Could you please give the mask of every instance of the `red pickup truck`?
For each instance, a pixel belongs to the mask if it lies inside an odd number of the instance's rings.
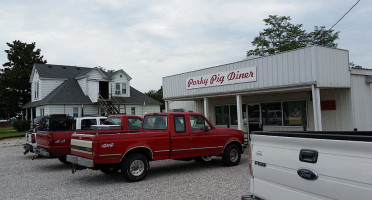
[[[103,134],[93,135],[73,134],[71,142],[71,155],[67,155],[67,161],[73,163],[73,173],[78,169],[88,168],[100,170],[105,173],[115,173],[120,170],[125,179],[132,182],[141,180],[145,178],[149,169],[149,161],[153,161],[167,159],[195,159],[209,161],[211,156],[222,156],[222,161],[228,166],[239,165],[241,154],[245,149],[243,131],[225,128],[216,128],[201,114],[190,112],[180,112],[178,113],[155,113],[145,115],[142,126],[142,130],[139,132],[118,134]]]
[[[82,130],[78,131],[74,130],[62,131],[55,131],[43,130],[41,127],[41,131],[37,131],[37,146],[33,151],[40,156],[45,157],[57,157],[62,163],[69,164],[66,160],[66,156],[71,153],[70,149],[71,135],[74,133],[93,135],[100,134],[110,134],[128,132],[138,132],[141,127],[142,122],[142,118],[138,116],[132,115],[112,115],[107,117],[107,118],[103,125],[92,126],[90,130]],[[56,127],[61,121],[49,121],[49,128],[54,123]],[[66,125],[71,127],[72,125]]]

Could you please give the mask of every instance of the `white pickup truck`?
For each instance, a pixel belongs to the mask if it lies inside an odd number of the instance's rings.
[[[37,140],[36,134],[40,124],[45,123],[49,124],[49,120],[54,120],[58,118],[60,118],[60,120],[72,120],[72,117],[68,117],[67,115],[63,114],[51,114],[53,115],[41,116],[36,118],[31,122],[29,131],[26,131],[25,136],[26,143],[22,145],[24,149],[24,154],[27,154],[29,152],[34,152],[34,147],[36,149],[37,145],[36,138]],[[88,116],[86,117],[82,117],[74,118],[72,123],[72,127],[69,127],[68,131],[69,130],[86,130],[93,129],[95,125],[103,125],[103,124],[107,117],[97,116]]]
[[[251,142],[249,154],[250,186],[250,194],[241,198],[243,199],[290,200],[313,200],[317,199],[360,200],[368,200],[372,199],[372,132],[252,132],[250,136]]]

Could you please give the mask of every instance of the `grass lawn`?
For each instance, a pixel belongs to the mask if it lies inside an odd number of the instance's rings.
[[[0,139],[4,138],[13,137],[17,137],[24,136],[25,134],[25,132],[19,132],[15,129],[13,127],[10,127],[6,128],[0,128]]]

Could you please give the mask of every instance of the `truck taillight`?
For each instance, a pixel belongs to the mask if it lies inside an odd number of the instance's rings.
[[[53,136],[54,135],[50,134],[48,136],[48,144],[51,145],[53,144]]]
[[[35,135],[37,134],[31,134],[31,141],[32,143],[36,143],[36,140]]]
[[[249,154],[249,171],[252,178],[253,178],[253,174],[252,161],[252,149],[250,144],[249,146],[249,150],[248,148]]]

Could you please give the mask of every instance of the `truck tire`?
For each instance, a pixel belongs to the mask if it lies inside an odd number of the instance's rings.
[[[61,156],[63,157],[58,157],[59,161],[63,163],[63,164],[70,165],[71,163],[67,161],[66,160],[66,156]]]
[[[106,174],[114,174],[118,172],[119,168],[117,167],[106,167],[108,168],[104,168],[100,169],[100,171]]]
[[[131,182],[141,181],[142,180],[147,176],[147,172],[149,167],[149,162],[147,157],[142,154],[136,153],[137,154],[132,154],[125,158],[123,162],[122,161],[121,172],[123,174],[124,178]]]
[[[222,155],[222,159],[223,163],[227,166],[235,166],[239,164],[240,162],[241,156],[240,149],[237,145],[233,144],[229,144],[231,145],[228,145]]]

